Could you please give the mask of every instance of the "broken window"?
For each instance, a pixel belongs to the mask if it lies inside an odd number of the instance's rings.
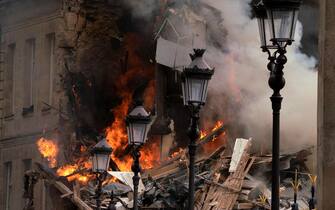
[[[27,41],[26,39],[25,50],[25,58],[24,79],[23,84],[24,82],[24,107],[23,114],[29,111],[33,111],[34,93],[34,87],[33,82],[35,71],[36,66],[35,64],[36,60],[35,55],[36,48],[35,43],[35,39],[28,39]]]
[[[12,115],[14,112],[14,81],[15,61],[15,55],[16,45],[14,44],[10,44],[9,46],[8,44],[7,55],[7,66],[5,74],[5,104],[4,109],[6,117],[7,116]]]
[[[6,162],[4,165],[5,171],[4,169],[5,175],[4,173],[5,187],[5,210],[9,210],[10,208],[11,199],[12,183],[12,162]]]

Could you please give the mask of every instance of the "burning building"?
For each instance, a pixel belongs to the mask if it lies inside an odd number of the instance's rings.
[[[80,1],[74,0],[1,0],[0,5],[1,47],[2,62],[1,67],[2,103],[0,127],[1,134],[0,171],[4,175],[0,181],[1,194],[0,209],[22,209],[30,198],[23,199],[20,192],[24,185],[22,178],[27,171],[31,171],[35,162],[41,163],[67,182],[87,185],[91,177],[89,173],[90,167],[88,152],[101,134],[105,135],[113,149],[111,168],[116,171],[130,171],[132,161],[127,144],[127,138],[124,119],[136,100],[143,100],[145,107],[151,110],[155,117],[150,133],[148,144],[141,151],[141,166],[155,176],[155,170],[149,171],[157,166],[164,168],[165,163],[183,156],[188,141],[186,133],[190,116],[182,103],[180,81],[180,69],[190,61],[187,54],[197,47],[209,47],[209,60],[222,55],[229,68],[226,74],[221,74],[218,79],[227,76],[227,88],[223,91],[220,85],[212,85],[206,112],[202,114],[203,137],[212,136],[201,149],[205,157],[220,157],[215,151],[223,145],[227,144],[226,150],[233,151],[233,144],[227,140],[241,136],[250,137],[250,130],[264,131],[264,127],[248,127],[254,122],[254,116],[245,114],[249,104],[254,105],[253,100],[244,100],[243,93],[251,99],[255,93],[238,84],[242,82],[234,77],[246,73],[235,74],[235,67],[246,67],[246,63],[240,63],[237,57],[249,58],[234,52],[225,40],[229,38],[227,28],[215,26],[225,24],[220,5],[212,4],[206,1],[146,1],[144,6],[133,1],[111,0],[107,1],[93,0]],[[52,200],[53,196],[62,193],[65,198],[72,197],[71,192],[62,191],[62,181],[49,182],[45,173],[35,187],[34,205],[36,209],[75,209],[73,199]],[[223,125],[229,127],[221,136],[211,135],[218,129],[222,131]],[[242,23],[228,22],[229,27],[239,27]],[[216,67],[225,69],[221,62],[213,62]],[[267,140],[268,136],[259,135],[262,139]],[[239,63],[236,66],[228,64]],[[201,164],[209,161],[202,160]],[[311,64],[305,68],[312,68]]]

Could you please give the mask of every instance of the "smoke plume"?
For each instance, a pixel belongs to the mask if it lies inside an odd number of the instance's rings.
[[[212,118],[218,116],[228,116],[243,126],[244,130],[239,137],[254,138],[254,149],[258,149],[263,145],[270,149],[272,136],[272,112],[270,98],[272,91],[268,85],[269,73],[266,68],[268,55],[261,52],[259,39],[257,21],[251,18],[250,0],[204,0],[203,2],[215,8],[221,12],[222,21],[220,25],[212,25],[217,23],[212,21],[208,21],[208,29],[222,27],[226,34],[225,41],[221,48],[212,39],[208,40],[207,60],[216,68],[215,76],[210,82],[209,98],[203,114],[205,118]],[[314,145],[316,140],[317,83],[316,60],[302,53],[300,49],[301,45],[300,41],[303,33],[303,27],[299,21],[297,25],[294,45],[288,46],[287,61],[284,70],[286,85],[282,92],[283,99],[281,115],[281,141],[282,151],[288,152]],[[215,31],[209,29],[208,36],[215,37]]]
[[[202,127],[210,126],[213,122],[223,119],[228,126],[233,138],[237,137],[254,138],[254,149],[261,149],[265,150],[271,148],[272,130],[272,112],[270,98],[272,91],[268,85],[267,54],[263,53],[260,47],[258,27],[256,19],[251,18],[250,0],[202,0],[198,1],[169,1],[171,5],[177,8],[187,5],[206,19],[207,27],[206,31],[207,41],[207,48],[206,59],[216,70],[209,87],[209,95],[206,106],[202,110]],[[316,59],[305,54],[301,50],[301,41],[303,33],[303,26],[299,21],[296,30],[295,41],[292,46],[288,46],[287,53],[288,62],[284,68],[286,87],[280,92],[284,98],[282,103],[281,118],[281,141],[282,151],[288,152],[312,146],[316,143],[317,80]],[[151,16],[158,7],[157,2],[149,0],[139,4],[146,8],[134,14],[144,17]],[[134,11],[141,7],[131,1],[126,1]]]

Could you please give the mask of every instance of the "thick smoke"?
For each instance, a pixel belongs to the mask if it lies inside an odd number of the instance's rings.
[[[245,129],[242,135],[246,138],[252,137],[255,141],[254,146],[259,148],[265,145],[269,149],[271,145],[272,125],[272,112],[270,98],[272,91],[267,84],[269,73],[266,69],[267,61],[267,54],[262,53],[260,48],[257,21],[251,18],[251,9],[248,0],[204,0],[204,2],[219,10],[223,19],[222,24],[218,26],[212,26],[217,22],[208,22],[209,28],[223,27],[227,34],[222,48],[216,47],[217,45],[209,39],[207,59],[216,69],[214,77],[210,82],[210,94],[204,115],[208,118],[219,115],[226,116],[228,111],[233,113],[229,116],[235,118]],[[285,66],[284,72],[285,72],[286,85],[282,92],[283,99],[281,115],[281,141],[282,151],[287,152],[305,148],[314,145],[316,140],[317,85],[316,60],[302,53],[299,48],[303,29],[302,24],[298,22],[296,32],[295,41],[293,45],[288,47],[288,62]],[[226,110],[222,108],[222,104],[227,104],[226,100],[232,101]],[[212,30],[207,33],[213,33]],[[207,34],[212,37],[213,35]]]
[[[267,62],[267,54],[263,53],[260,46],[257,21],[251,18],[250,0],[202,0],[198,3],[193,2],[194,11],[205,17],[207,24],[206,34],[207,38],[207,52],[206,57],[208,61],[216,70],[213,78],[210,82],[209,97],[202,113],[202,126],[206,127],[209,122],[223,119],[234,132],[235,137],[254,138],[254,149],[267,149],[271,148],[272,130],[272,112],[270,98],[272,91],[268,85],[269,73],[266,68]],[[286,152],[294,151],[312,146],[316,143],[317,80],[316,61],[313,57],[309,57],[300,51],[303,27],[299,21],[297,25],[294,45],[288,47],[288,62],[284,69],[286,85],[282,92],[283,100],[281,114],[281,140],[282,150]],[[158,12],[158,1],[148,0],[140,3],[133,1],[126,1],[131,8],[135,16],[148,17]],[[185,4],[192,5],[189,1],[175,1],[172,5],[177,8],[181,7]]]
[[[159,1],[155,0],[147,0],[143,1],[131,0],[127,0],[123,2],[123,3],[129,6],[132,12],[132,16],[133,15],[136,17],[142,18],[146,18],[150,19],[154,14],[155,12],[159,11]]]

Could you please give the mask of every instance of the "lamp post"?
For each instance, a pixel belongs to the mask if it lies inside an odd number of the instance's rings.
[[[92,148],[91,152],[92,168],[92,172],[96,174],[97,179],[98,183],[97,188],[95,192],[95,196],[97,208],[97,210],[101,210],[101,198],[100,198],[102,194],[102,183],[107,175],[107,171],[109,167],[110,157],[111,152],[112,154],[112,149],[107,142],[108,141],[104,138],[103,138]]]
[[[267,67],[270,72],[269,85],[273,91],[273,94],[270,98],[272,103],[273,115],[273,127],[272,150],[272,187],[271,210],[279,210],[280,200],[279,196],[280,176],[279,166],[280,156],[280,113],[282,98],[280,91],[285,85],[285,80],[283,76],[283,70],[287,60],[286,55],[286,47],[294,42],[294,36],[299,8],[301,4],[302,0],[263,0],[254,4],[254,11],[258,20],[258,22],[262,51],[268,53],[268,58],[269,62]]]
[[[188,197],[189,205],[188,203],[189,210],[194,210],[194,201],[195,187],[194,183],[195,177],[195,164],[196,142],[199,136],[199,112],[201,108],[205,103],[207,95],[208,83],[214,73],[214,69],[209,66],[206,62],[203,57],[205,50],[203,49],[194,49],[194,54],[190,55],[192,60],[191,64],[183,70],[182,79],[182,89],[183,95],[184,105],[189,107],[191,114],[191,121],[190,126],[188,131],[188,135],[190,139],[189,148],[189,199]]]
[[[146,142],[147,138],[147,134],[149,130],[149,125],[151,121],[151,117],[149,112],[147,112],[141,103],[138,103],[132,111],[128,115],[126,118],[126,122],[128,138],[128,144],[134,147],[133,154],[134,161],[132,166],[132,170],[134,173],[133,179],[134,191],[134,200],[133,209],[138,210],[138,192],[139,178],[140,180],[139,174],[141,170],[139,161],[140,155],[139,148]]]

